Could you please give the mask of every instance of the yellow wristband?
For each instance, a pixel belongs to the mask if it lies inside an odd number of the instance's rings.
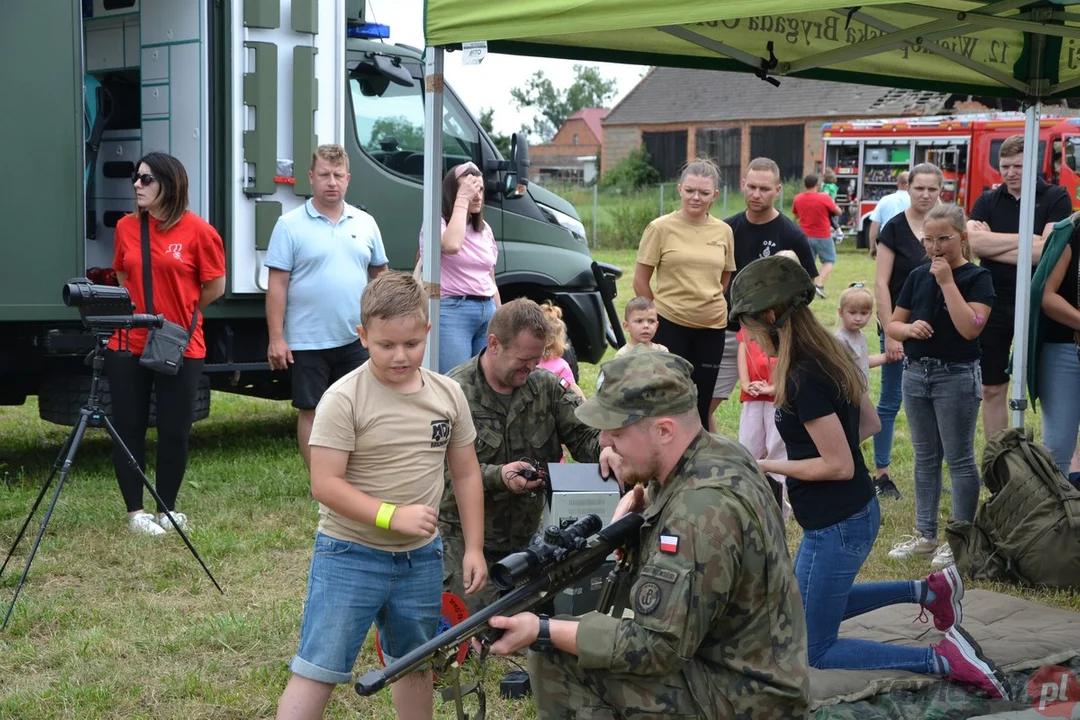
[[[392,517],[398,506],[383,502],[377,514],[375,524],[378,527],[384,529],[389,529]]]

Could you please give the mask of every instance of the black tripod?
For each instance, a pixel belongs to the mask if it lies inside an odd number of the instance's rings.
[[[96,347],[88,359],[92,361],[93,374],[89,394],[85,405],[81,408],[79,419],[65,442],[50,473],[0,569],[1,576],[59,469],[59,479],[24,569],[0,629],[5,630],[21,588],[24,583],[62,488],[74,461],[80,443],[87,427],[104,427],[116,444],[126,456],[127,462],[139,475],[143,483],[160,506],[165,507],[159,496],[120,437],[109,419],[99,406],[98,389],[104,366],[104,353],[114,329],[101,330],[94,328]],[[177,524],[170,511],[166,515],[219,592],[223,591],[183,531]]]

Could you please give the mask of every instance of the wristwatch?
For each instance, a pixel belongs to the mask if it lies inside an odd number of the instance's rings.
[[[539,617],[539,632],[536,640],[530,647],[531,650],[539,652],[549,652],[555,649],[551,639],[550,633],[549,616],[540,613]]]

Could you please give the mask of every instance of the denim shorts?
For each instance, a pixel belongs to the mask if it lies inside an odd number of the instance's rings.
[[[813,254],[823,263],[835,263],[837,259],[836,245],[835,240],[831,237],[824,238],[807,238]]]
[[[441,614],[443,567],[443,547],[441,538],[437,536],[425,546],[409,552],[387,552],[317,533],[302,621],[299,649],[289,665],[293,673],[314,681],[341,685],[351,681],[353,666],[372,623],[378,628],[382,652],[387,665],[435,637]]]

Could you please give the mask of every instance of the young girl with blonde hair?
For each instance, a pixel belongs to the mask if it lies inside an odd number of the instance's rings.
[[[886,357],[883,352],[870,356],[868,348],[868,343],[863,333],[863,329],[873,315],[874,298],[872,292],[864,283],[854,282],[840,295],[838,311],[841,327],[835,332],[836,336],[851,352],[856,363],[864,375],[868,388],[870,369],[885,364]]]
[[[567,362],[563,357],[568,343],[565,323],[562,319],[562,309],[546,301],[540,306],[545,316],[548,328],[547,337],[547,342],[542,360],[538,363],[538,367],[546,369],[561,377],[575,393],[584,401],[585,395],[575,380],[572,370]]]

